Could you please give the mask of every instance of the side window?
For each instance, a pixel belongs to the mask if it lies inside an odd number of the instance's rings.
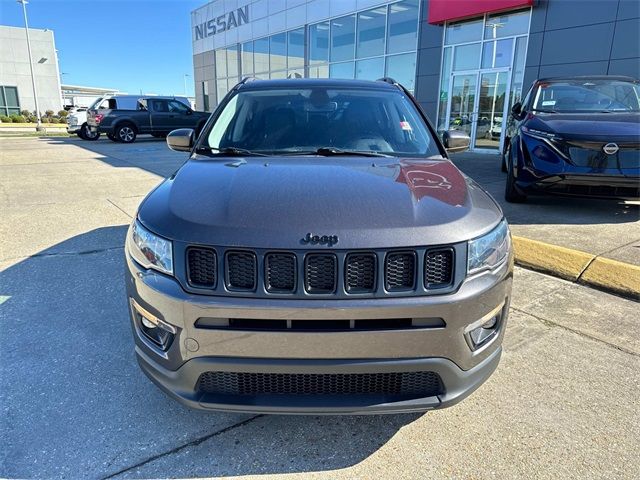
[[[135,109],[142,111],[146,111],[147,109],[146,105],[144,101],[138,101],[137,104],[137,108]]]
[[[152,103],[152,107],[153,111],[160,113],[169,111],[168,104],[169,103],[165,100],[153,100]]]
[[[117,109],[117,104],[116,99],[109,99],[108,102],[108,108],[111,109]]]
[[[184,114],[186,114],[189,109],[182,103],[178,101],[174,100],[170,100],[168,103],[168,108],[169,112]]]

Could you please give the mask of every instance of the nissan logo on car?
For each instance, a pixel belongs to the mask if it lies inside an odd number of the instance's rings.
[[[609,155],[613,155],[617,153],[619,149],[618,145],[615,143],[609,143],[605,145],[604,145],[602,150],[605,154]]]
[[[245,24],[249,22],[249,8],[248,5],[237,9],[226,14],[221,15],[213,19],[204,22],[194,27],[195,33],[195,39],[198,40],[226,31],[230,30],[238,26]]]

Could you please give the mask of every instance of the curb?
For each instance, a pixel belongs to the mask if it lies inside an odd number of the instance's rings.
[[[640,301],[640,267],[595,255],[518,236],[513,236],[516,263],[521,266],[546,273],[574,282],[591,286],[629,298],[636,301]]]

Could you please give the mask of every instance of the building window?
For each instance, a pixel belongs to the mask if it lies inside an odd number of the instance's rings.
[[[355,25],[356,15],[350,15],[331,20],[330,45],[330,58],[331,62],[350,60],[354,59],[355,41]]]
[[[205,111],[209,111],[210,104],[209,99],[209,94],[208,81],[204,81],[202,82],[201,83],[201,90],[203,101],[202,109]]]
[[[400,53],[406,51],[417,44],[418,32],[418,22],[416,21],[419,17],[419,0],[409,0],[389,5],[388,26],[387,53]]]
[[[8,116],[14,114],[20,114],[20,105],[18,96],[17,87],[9,86],[0,86],[0,114]]]
[[[358,14],[357,27],[357,35],[356,54],[357,58],[365,58],[375,56],[383,55],[385,51],[385,36],[387,11],[387,7],[383,7],[362,12]]]

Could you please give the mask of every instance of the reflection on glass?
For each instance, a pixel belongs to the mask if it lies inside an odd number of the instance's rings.
[[[437,129],[439,133],[443,132],[446,128],[446,109],[448,101],[449,85],[451,70],[451,55],[453,47],[445,47],[443,54],[443,58],[441,80],[440,87],[438,115]]]
[[[453,70],[456,71],[473,70],[478,68],[481,46],[480,42],[468,45],[456,46],[454,53]]]
[[[504,121],[504,111],[508,72],[495,72],[493,73],[483,73],[480,77],[480,85],[478,101],[478,110],[477,123],[474,147],[485,148],[498,149],[500,144],[500,138],[502,133]]]
[[[520,37],[516,39],[515,54],[512,71],[512,76],[510,92],[510,98],[508,108],[508,112],[514,104],[522,99],[523,84],[527,38],[525,37]]]
[[[482,68],[486,68],[507,67],[511,65],[511,59],[513,44],[513,38],[501,40],[484,42],[482,60]]]
[[[285,69],[287,68],[287,48],[286,41],[287,37],[285,32],[280,34],[273,35],[269,38],[270,50],[270,67],[271,71]]]
[[[355,32],[355,14],[335,19],[331,21],[331,42],[330,57],[332,62],[335,61],[350,60],[354,58]]]
[[[329,69],[328,65],[319,65],[321,66],[317,66],[309,67],[309,78],[329,78]]]
[[[246,42],[241,45],[241,56],[242,76],[253,75],[254,71],[253,58],[253,42]]]
[[[285,71],[276,71],[270,73],[270,78],[273,79],[285,79],[287,76],[287,72]]]
[[[329,22],[323,22],[321,23],[309,26],[309,64],[314,65],[328,62],[329,58]]]
[[[415,88],[416,58],[416,53],[408,53],[410,54],[405,54],[389,56],[387,58],[386,76],[393,78],[410,91],[413,92]]]
[[[361,60],[356,62],[356,78],[366,80],[376,80],[384,76],[384,57],[378,57],[373,59]]]
[[[459,22],[447,25],[445,32],[445,45],[470,42],[482,39],[484,18],[475,20]]]
[[[349,62],[337,63],[330,65],[330,78],[337,78],[354,79],[354,61]]]
[[[304,78],[304,70],[302,69],[291,69],[286,72],[287,74],[287,78]]]
[[[255,73],[257,74],[267,72],[269,71],[269,38],[263,38],[254,41],[254,55]]]
[[[227,73],[229,77],[238,77],[239,73],[239,66],[238,64],[239,60],[238,45],[231,46],[227,50]]]
[[[219,78],[227,76],[227,58],[225,49],[219,49],[215,51],[215,58],[216,76]]]
[[[466,132],[470,137],[472,124],[476,90],[476,84],[477,78],[476,74],[471,74],[467,75],[455,75],[452,83],[449,128]]]
[[[529,26],[530,10],[528,9],[523,11],[512,13],[491,15],[487,17],[484,34],[484,38],[487,39],[501,38],[509,36],[513,36],[527,33]]]
[[[419,14],[419,0],[408,0],[393,4],[389,6],[387,53],[395,53],[404,52],[416,49],[417,45]]]
[[[358,14],[358,26],[356,52],[358,58],[364,58],[383,54],[384,50],[386,19],[386,7],[382,7],[362,12]]]
[[[304,28],[303,28],[287,32],[287,46],[288,64],[288,68],[299,68],[304,67]]]
[[[216,80],[216,91],[218,102],[219,103],[220,103],[226,94],[228,90],[227,84],[227,80],[225,77],[224,79],[220,79]]]

